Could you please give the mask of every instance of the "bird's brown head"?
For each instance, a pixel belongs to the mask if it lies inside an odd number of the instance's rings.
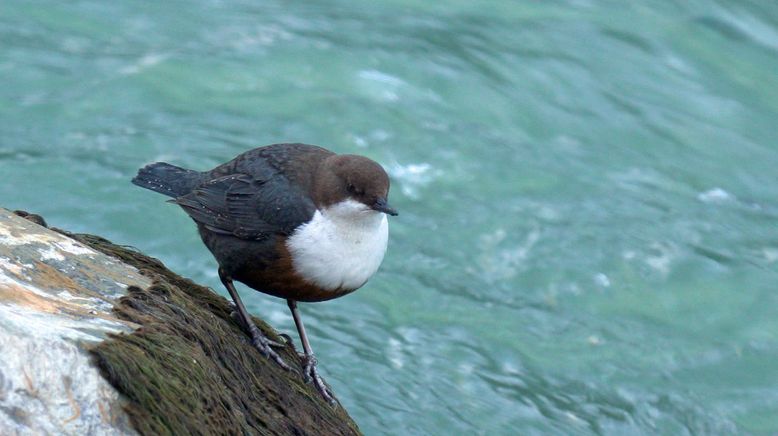
[[[390,185],[389,177],[381,166],[374,161],[365,157],[356,155],[333,155],[324,160],[318,169],[315,179],[315,200],[319,208],[324,208],[350,199],[365,205],[369,209],[395,216],[399,213],[388,204],[388,196]]]

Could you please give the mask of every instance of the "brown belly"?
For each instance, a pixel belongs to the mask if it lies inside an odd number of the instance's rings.
[[[290,254],[282,238],[275,245],[276,254],[270,262],[266,262],[261,266],[253,265],[248,261],[243,268],[233,272],[233,278],[258,291],[281,298],[305,302],[313,302],[324,301],[340,297],[350,293],[357,289],[341,289],[331,290],[323,289],[306,281],[295,272]]]

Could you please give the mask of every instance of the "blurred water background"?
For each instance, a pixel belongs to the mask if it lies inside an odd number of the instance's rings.
[[[136,2],[4,0],[0,9],[0,205],[41,213],[54,226],[102,235],[160,258],[171,268],[224,294],[212,259],[185,214],[158,195],[129,184],[138,166],[160,160],[204,171],[254,146],[280,142],[312,142],[340,152],[365,154],[384,164],[393,179],[392,202],[402,213],[391,221],[390,247],[381,271],[365,288],[345,298],[302,308],[324,375],[364,431],[369,435],[530,434],[776,434],[778,425],[778,2],[763,0],[542,1],[193,1]],[[290,334],[295,329],[284,302],[240,288],[251,310]]]

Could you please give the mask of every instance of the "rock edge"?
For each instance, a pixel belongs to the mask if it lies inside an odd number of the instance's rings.
[[[310,385],[305,384],[298,372],[287,372],[259,354],[250,344],[247,336],[230,316],[230,304],[211,290],[171,272],[159,261],[129,248],[116,245],[101,237],[56,230],[77,244],[138,271],[140,278],[126,287],[124,295],[108,299],[113,304],[108,317],[121,328],[97,334],[101,340],[86,342],[77,340],[78,346],[90,354],[101,375],[120,395],[114,394],[114,402],[132,426],[116,427],[115,433],[137,432],[143,434],[305,434],[359,435],[359,429],[343,408],[328,405]],[[289,364],[298,362],[297,353],[287,338],[281,337],[261,320],[255,319],[258,326],[270,337],[289,344],[279,352]],[[0,378],[0,425],[4,414],[11,416],[4,406],[2,383]],[[112,424],[123,422],[121,417],[106,420]],[[0,222],[9,214],[0,208]],[[28,228],[41,227],[31,223],[22,225]],[[92,313],[79,315],[89,320]]]

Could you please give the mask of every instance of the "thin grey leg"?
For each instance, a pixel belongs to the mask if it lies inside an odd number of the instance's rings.
[[[306,383],[313,382],[315,386],[322,396],[331,404],[336,404],[333,396],[329,388],[325,385],[316,368],[317,360],[314,355],[306,334],[305,328],[297,308],[297,301],[289,299],[287,302],[293,316],[303,347],[304,353],[303,362],[303,375]]]
[[[261,354],[272,359],[285,370],[292,370],[271,347],[273,343],[258,329],[251,319],[234,286],[232,279],[220,267],[219,272],[219,276],[222,282],[230,294],[235,304],[241,321],[250,334],[252,345],[259,350]]]

